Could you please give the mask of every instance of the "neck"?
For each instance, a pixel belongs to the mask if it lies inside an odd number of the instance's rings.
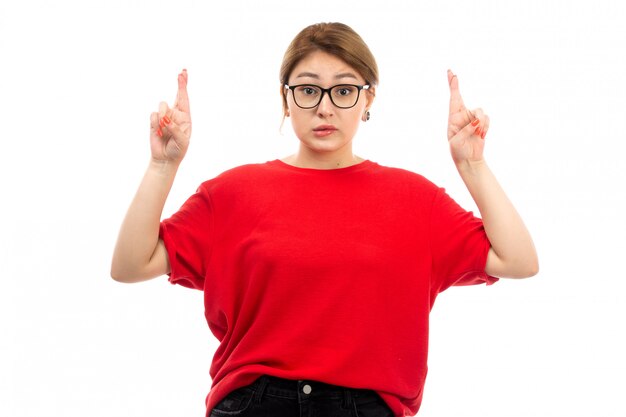
[[[364,159],[354,154],[350,151],[349,154],[339,155],[332,153],[325,154],[323,153],[313,153],[307,152],[301,148],[297,153],[282,159],[282,161],[290,165],[302,168],[319,169],[325,170],[343,168],[358,164],[364,161]]]

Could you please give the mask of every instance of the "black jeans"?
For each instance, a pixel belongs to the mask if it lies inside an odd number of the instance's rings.
[[[394,417],[392,411],[377,393],[371,390],[347,388],[310,380],[290,380],[264,375],[250,385],[236,389],[230,393],[212,409],[210,417],[382,417]]]

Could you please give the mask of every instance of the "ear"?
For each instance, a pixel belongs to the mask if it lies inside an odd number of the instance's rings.
[[[367,91],[366,89],[366,111],[370,109],[373,104],[375,97],[375,90],[376,90],[375,86],[371,86]]]
[[[363,114],[361,118],[362,121],[365,122],[369,120],[370,116],[369,110],[373,104],[375,97],[375,87],[370,87],[370,89],[366,90],[365,91],[366,99],[365,108]]]
[[[375,87],[373,86],[366,90],[365,89],[366,102],[365,104],[364,115],[363,117],[365,122],[365,114],[369,111],[373,104],[375,97]]]
[[[285,88],[282,84],[279,89],[279,93],[281,97],[283,106],[283,111],[284,117],[289,117],[290,115],[287,99],[285,92]]]

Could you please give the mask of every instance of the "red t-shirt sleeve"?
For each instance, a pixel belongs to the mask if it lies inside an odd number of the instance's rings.
[[[209,191],[204,183],[197,190],[181,207],[178,211],[169,218],[161,221],[160,226],[159,236],[163,241],[167,250],[171,269],[168,280],[173,284],[177,284],[194,289],[203,290],[206,268],[211,250],[212,222],[212,206]]]
[[[491,246],[483,226],[482,220],[460,206],[446,193],[444,188],[439,188],[434,199],[431,214],[432,284],[437,293],[443,291],[453,285],[471,285],[484,283],[490,285],[496,282],[498,278],[487,275],[485,269],[488,253]]]

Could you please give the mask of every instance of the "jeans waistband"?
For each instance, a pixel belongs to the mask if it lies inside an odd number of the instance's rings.
[[[358,402],[367,402],[379,397],[375,391],[366,389],[352,388],[329,384],[313,380],[291,380],[268,375],[263,375],[249,386],[255,390],[255,399],[260,402],[263,395],[302,400],[306,398],[335,399],[343,399],[346,406],[352,401]]]

